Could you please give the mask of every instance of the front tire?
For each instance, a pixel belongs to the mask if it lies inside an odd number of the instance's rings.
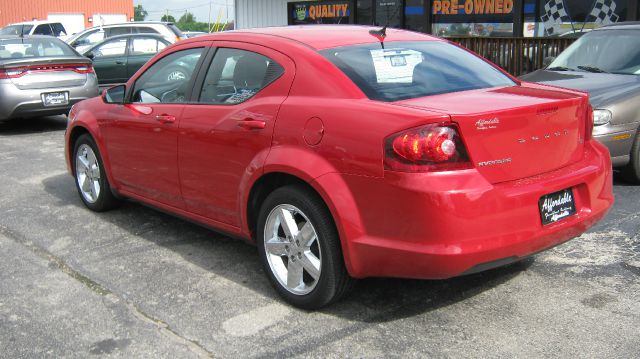
[[[279,188],[272,192],[263,203],[259,214],[257,230],[257,245],[264,268],[273,286],[286,301],[295,306],[305,309],[317,309],[340,299],[350,288],[353,280],[348,274],[345,267],[338,234],[332,218],[324,203],[318,195],[302,186],[293,185]]]
[[[630,156],[630,162],[626,166],[622,168],[621,173],[623,178],[628,182],[636,185],[640,185],[640,133],[638,133],[635,138],[631,149]]]
[[[97,146],[92,137],[87,134],[82,134],[76,141],[74,145],[73,157],[76,187],[81,199],[86,207],[94,211],[99,212],[110,210],[118,206],[120,202],[113,194],[104,170],[104,166]]]

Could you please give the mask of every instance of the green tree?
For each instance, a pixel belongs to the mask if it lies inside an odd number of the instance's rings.
[[[165,22],[169,22],[174,23],[176,22],[175,16],[174,18],[172,15],[166,15],[166,14],[161,17],[161,21]]]
[[[134,21],[144,21],[148,14],[148,12],[141,6],[143,5],[138,5],[134,7]]]

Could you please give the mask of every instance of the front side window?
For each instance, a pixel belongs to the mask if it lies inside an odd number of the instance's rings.
[[[515,85],[514,81],[497,69],[480,58],[454,45],[439,41],[424,41],[422,42],[385,42],[384,48],[378,43],[349,46],[324,50],[320,52],[348,76],[370,99],[389,102],[439,94],[484,88],[511,86]]]
[[[124,56],[126,52],[127,39],[118,39],[113,41],[109,41],[101,45],[96,47],[92,52],[95,58],[106,57],[117,57]]]
[[[593,31],[583,36],[561,53],[556,60],[549,65],[548,70],[572,70],[592,72],[606,72],[620,74],[631,74],[640,75],[640,30],[611,30]]]
[[[105,34],[104,30],[95,30],[81,36],[75,41],[74,46],[86,46],[95,44],[105,39]]]
[[[284,70],[281,66],[271,59],[262,55],[252,52],[238,49],[220,48],[217,52],[208,70],[199,99],[200,103],[219,104],[236,104],[246,101],[283,74]]]
[[[187,99],[187,94],[191,80],[199,60],[204,50],[203,48],[193,48],[172,53],[164,57],[155,63],[144,72],[138,79],[135,84],[133,94],[133,102],[138,103],[184,103]]]

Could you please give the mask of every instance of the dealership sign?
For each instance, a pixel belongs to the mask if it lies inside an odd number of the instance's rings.
[[[350,5],[350,1],[329,1],[317,2],[295,2],[289,4],[290,13],[289,24],[339,24],[341,23],[348,24],[351,13]]]
[[[434,15],[481,15],[504,14],[512,14],[513,10],[513,0],[434,0],[432,4],[432,10]]]

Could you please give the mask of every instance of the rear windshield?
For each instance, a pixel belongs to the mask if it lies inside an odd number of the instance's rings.
[[[22,31],[22,35],[28,35],[31,30],[33,27],[33,25],[10,25],[0,29],[0,35],[20,35]]]
[[[380,43],[341,47],[321,51],[321,54],[331,61],[351,79],[370,99],[390,102],[438,94],[485,88],[512,86],[516,83],[498,70],[480,58],[452,44],[438,41],[425,41],[421,42],[386,42],[383,49]]]
[[[185,37],[182,32],[178,27],[173,24],[168,24],[168,27],[173,31],[176,36],[181,38]]]
[[[51,37],[49,38],[20,38],[0,40],[0,59],[17,58],[30,58],[45,57],[68,56],[79,56],[67,44],[55,38]]]

